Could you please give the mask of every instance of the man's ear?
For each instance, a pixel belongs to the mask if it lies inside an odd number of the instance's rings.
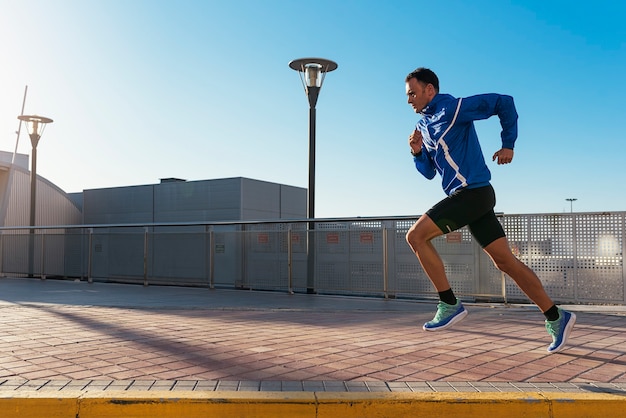
[[[437,93],[437,92],[433,84],[429,83],[426,87],[428,95],[434,97]]]

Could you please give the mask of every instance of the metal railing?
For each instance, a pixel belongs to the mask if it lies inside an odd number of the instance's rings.
[[[3,275],[65,278],[126,283],[218,287],[305,292],[309,290],[307,280],[307,259],[312,256],[314,264],[314,291],[320,293],[393,297],[434,297],[434,289],[405,241],[405,234],[417,217],[389,217],[385,218],[356,218],[316,219],[314,230],[307,230],[308,220],[280,221],[38,226],[35,233],[33,271],[29,270],[29,227],[0,227],[0,271]],[[626,304],[623,246],[626,239],[625,212],[599,213],[508,215],[500,217],[513,253],[536,272],[550,295],[559,303],[595,303]],[[455,292],[466,297],[498,301],[527,301],[526,297],[510,278],[503,276],[465,228],[432,241],[444,260],[447,274]],[[314,248],[308,248],[308,242],[314,242]]]

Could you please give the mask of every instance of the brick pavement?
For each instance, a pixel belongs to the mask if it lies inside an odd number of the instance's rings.
[[[447,391],[463,389],[468,391],[541,389],[562,390],[593,390],[626,392],[626,310],[622,308],[572,306],[579,318],[568,347],[563,353],[548,355],[545,350],[550,341],[543,327],[543,316],[532,306],[507,307],[489,304],[466,304],[471,315],[451,331],[424,333],[420,326],[434,314],[434,302],[401,301],[244,291],[131,286],[52,281],[0,279],[0,390],[23,387],[56,389],[92,387],[126,389],[248,390]]]

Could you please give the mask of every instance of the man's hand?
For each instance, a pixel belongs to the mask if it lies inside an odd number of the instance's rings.
[[[411,134],[409,137],[409,145],[413,154],[417,154],[421,153],[422,149],[423,138],[421,132],[417,129],[415,129]]]
[[[492,158],[492,162],[497,160],[497,165],[503,164],[507,164],[511,163],[514,155],[514,153],[513,149],[503,148],[502,148],[495,153]]]

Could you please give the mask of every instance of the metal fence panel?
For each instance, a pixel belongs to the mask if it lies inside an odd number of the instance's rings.
[[[160,231],[148,233],[147,269],[146,273],[150,283],[159,284],[174,283],[180,285],[209,285],[209,259],[207,255],[209,250],[208,233],[195,231],[181,232]]]
[[[321,293],[406,297],[436,297],[434,288],[405,239],[406,232],[418,218],[342,219],[316,222],[313,230],[307,230],[308,221],[168,224],[37,227],[34,237],[33,263],[31,263],[29,227],[0,227],[0,272],[22,277],[29,274],[29,265],[33,264],[32,275],[46,277],[76,277],[130,283],[212,286],[304,292],[311,290],[307,279],[309,258],[314,262],[314,291]],[[626,276],[623,263],[625,213],[601,213],[509,215],[500,217],[513,254],[535,271],[550,296],[559,303],[626,303]],[[528,300],[514,282],[499,271],[475,241],[467,227],[432,241],[442,258],[448,276],[455,293],[467,297],[514,301]]]
[[[307,235],[304,225],[279,224],[264,224],[248,226],[243,237],[244,243],[244,258],[242,262],[244,270],[239,286],[254,289],[302,291],[306,290]]]
[[[614,302],[623,301],[624,293],[623,264],[623,244],[622,240],[624,223],[623,214],[608,214],[587,215],[583,214],[576,217],[575,222],[576,250],[577,254],[576,259],[577,299],[581,301],[606,302]]]
[[[18,275],[28,274],[29,265],[29,233],[3,233],[0,237],[2,240],[2,272]]]
[[[91,278],[95,280],[120,281],[131,283],[143,283],[145,277],[144,258],[146,249],[144,232],[131,232],[123,233],[102,231],[104,232],[94,232],[91,251],[92,256],[91,261]]]
[[[246,233],[244,237],[245,247],[245,274],[242,279],[241,286],[248,288],[274,290],[287,290],[287,253],[281,250],[281,242],[284,238],[285,232],[280,231],[276,226],[271,230],[266,226],[261,229],[254,229]]]
[[[58,276],[72,278],[83,278],[87,276],[88,246],[88,235],[80,230],[68,230],[64,235],[65,240],[63,244],[65,249],[63,261],[64,263],[64,272]]]

